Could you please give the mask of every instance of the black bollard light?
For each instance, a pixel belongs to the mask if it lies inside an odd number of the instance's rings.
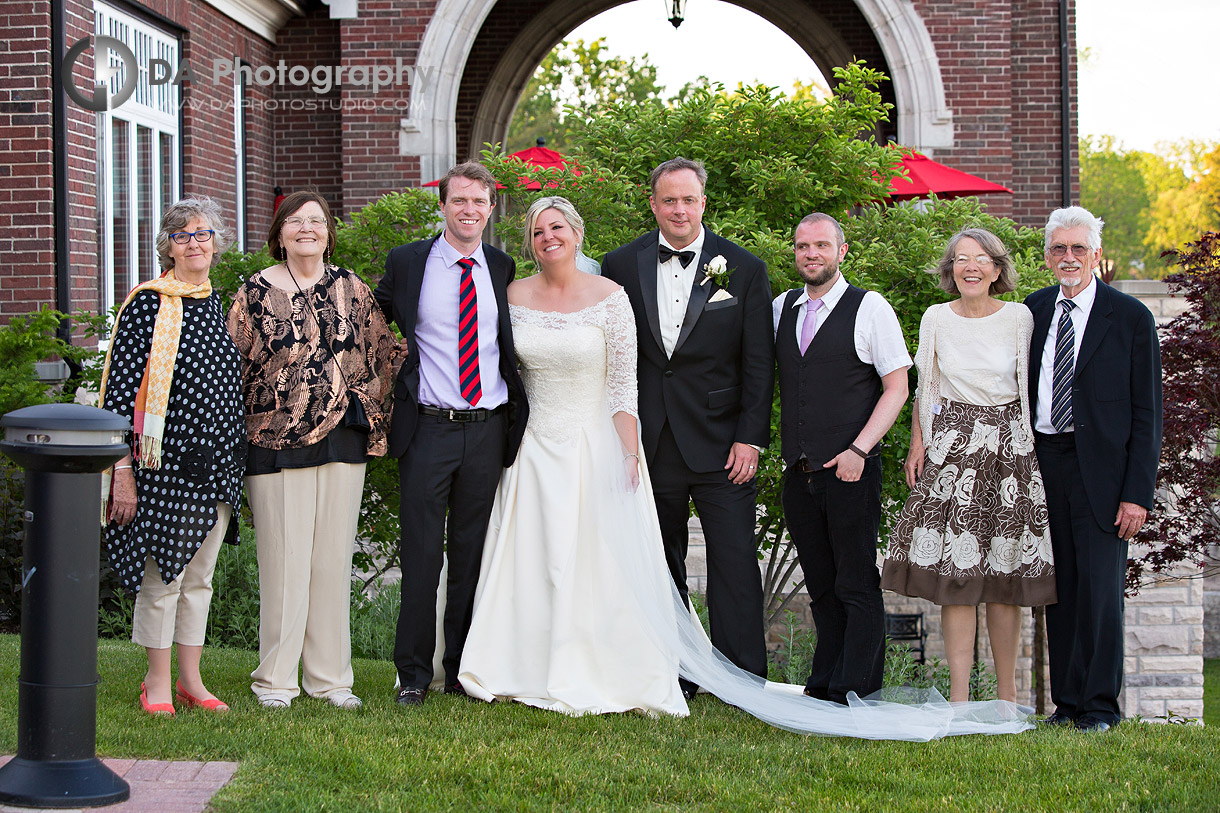
[[[100,806],[127,800],[130,792],[127,783],[96,758],[97,631],[101,472],[129,452],[125,437],[130,422],[112,412],[76,404],[49,404],[19,409],[0,417],[4,437],[0,450],[25,469],[25,536],[23,548],[21,647],[18,710],[18,744],[16,757],[0,769],[0,803],[53,808]]]

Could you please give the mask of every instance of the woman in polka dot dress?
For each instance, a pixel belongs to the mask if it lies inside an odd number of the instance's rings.
[[[229,241],[217,204],[207,198],[189,198],[170,206],[164,214],[155,243],[163,275],[132,290],[119,313],[103,373],[101,405],[132,420],[134,449],[106,475],[104,547],[123,587],[136,593],[132,641],[147,648],[148,670],[139,695],[142,708],[150,714],[174,714],[173,698],[184,706],[220,712],[229,708],[205,687],[199,668],[212,592],[212,575],[221,543],[237,525],[229,525],[234,507],[240,505],[245,451],[239,355],[225,327],[219,296],[213,295],[208,274]],[[176,642],[180,677],[171,684],[171,648]]]
[[[324,198],[310,191],[288,194],[273,217],[268,239],[269,252],[281,262],[251,277],[235,296],[228,323],[242,359],[249,450],[246,486],[255,526],[260,585],[260,663],[252,675],[252,690],[265,708],[285,708],[303,691],[340,708],[358,709],[362,702],[353,692],[349,619],[352,559],[367,459],[385,454],[387,414],[383,406],[390,383],[390,359],[395,343],[367,285],[351,272],[328,263],[337,227]]]

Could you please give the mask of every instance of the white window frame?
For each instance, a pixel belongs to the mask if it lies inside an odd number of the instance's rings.
[[[242,252],[247,251],[247,215],[246,165],[246,94],[245,71],[234,71],[234,146],[235,168],[235,204],[236,246]]]
[[[95,34],[113,37],[127,45],[135,55],[139,76],[135,93],[117,109],[97,112],[97,182],[100,229],[102,242],[99,303],[103,311],[109,311],[115,304],[115,276],[126,277],[123,290],[159,275],[155,245],[157,223],[152,224],[152,245],[139,246],[139,223],[138,194],[139,184],[138,127],[145,127],[153,133],[153,158],[150,162],[149,193],[154,203],[155,218],[159,221],[161,199],[177,200],[180,196],[181,137],[179,123],[179,87],[170,82],[154,86],[149,83],[148,66],[152,58],[165,60],[175,72],[179,64],[180,45],[177,37],[114,7],[94,0]],[[115,122],[122,122],[127,128],[127,243],[132,249],[123,268],[116,268],[115,255],[114,210],[115,168],[111,161],[112,133]],[[110,80],[112,95],[123,86],[125,69],[117,55],[112,55],[112,66],[118,70]],[[162,177],[160,142],[164,136],[170,139],[169,177]],[[151,258],[150,262],[140,262],[140,258]]]

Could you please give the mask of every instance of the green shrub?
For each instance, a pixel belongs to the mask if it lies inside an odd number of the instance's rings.
[[[394,644],[400,605],[400,589],[397,583],[385,585],[366,593],[364,586],[358,579],[352,583],[350,618],[352,656],[356,657],[387,661],[393,661]]]
[[[802,625],[794,611],[785,611],[784,621],[785,629],[780,634],[780,645],[774,650],[768,652],[769,667],[768,672],[769,679],[774,681],[799,685],[805,684],[809,674],[817,641],[816,632]]]

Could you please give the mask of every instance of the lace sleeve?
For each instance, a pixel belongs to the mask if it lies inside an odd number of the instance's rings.
[[[1017,380],[1018,394],[1021,406],[1022,422],[1032,438],[1032,421],[1029,397],[1029,370],[1031,351],[1030,345],[1033,329],[1033,317],[1027,306],[1019,303],[1018,307],[1016,337],[1017,369]]]
[[[932,438],[932,429],[935,418],[934,409],[941,401],[940,370],[936,355],[936,331],[937,309],[948,305],[932,305],[922,317],[915,363],[918,371],[918,384],[917,393],[921,434],[925,448],[930,445]]]
[[[634,315],[625,291],[621,288],[606,299],[603,329],[605,333],[608,399],[611,413],[625,412],[638,419],[637,334]]]

